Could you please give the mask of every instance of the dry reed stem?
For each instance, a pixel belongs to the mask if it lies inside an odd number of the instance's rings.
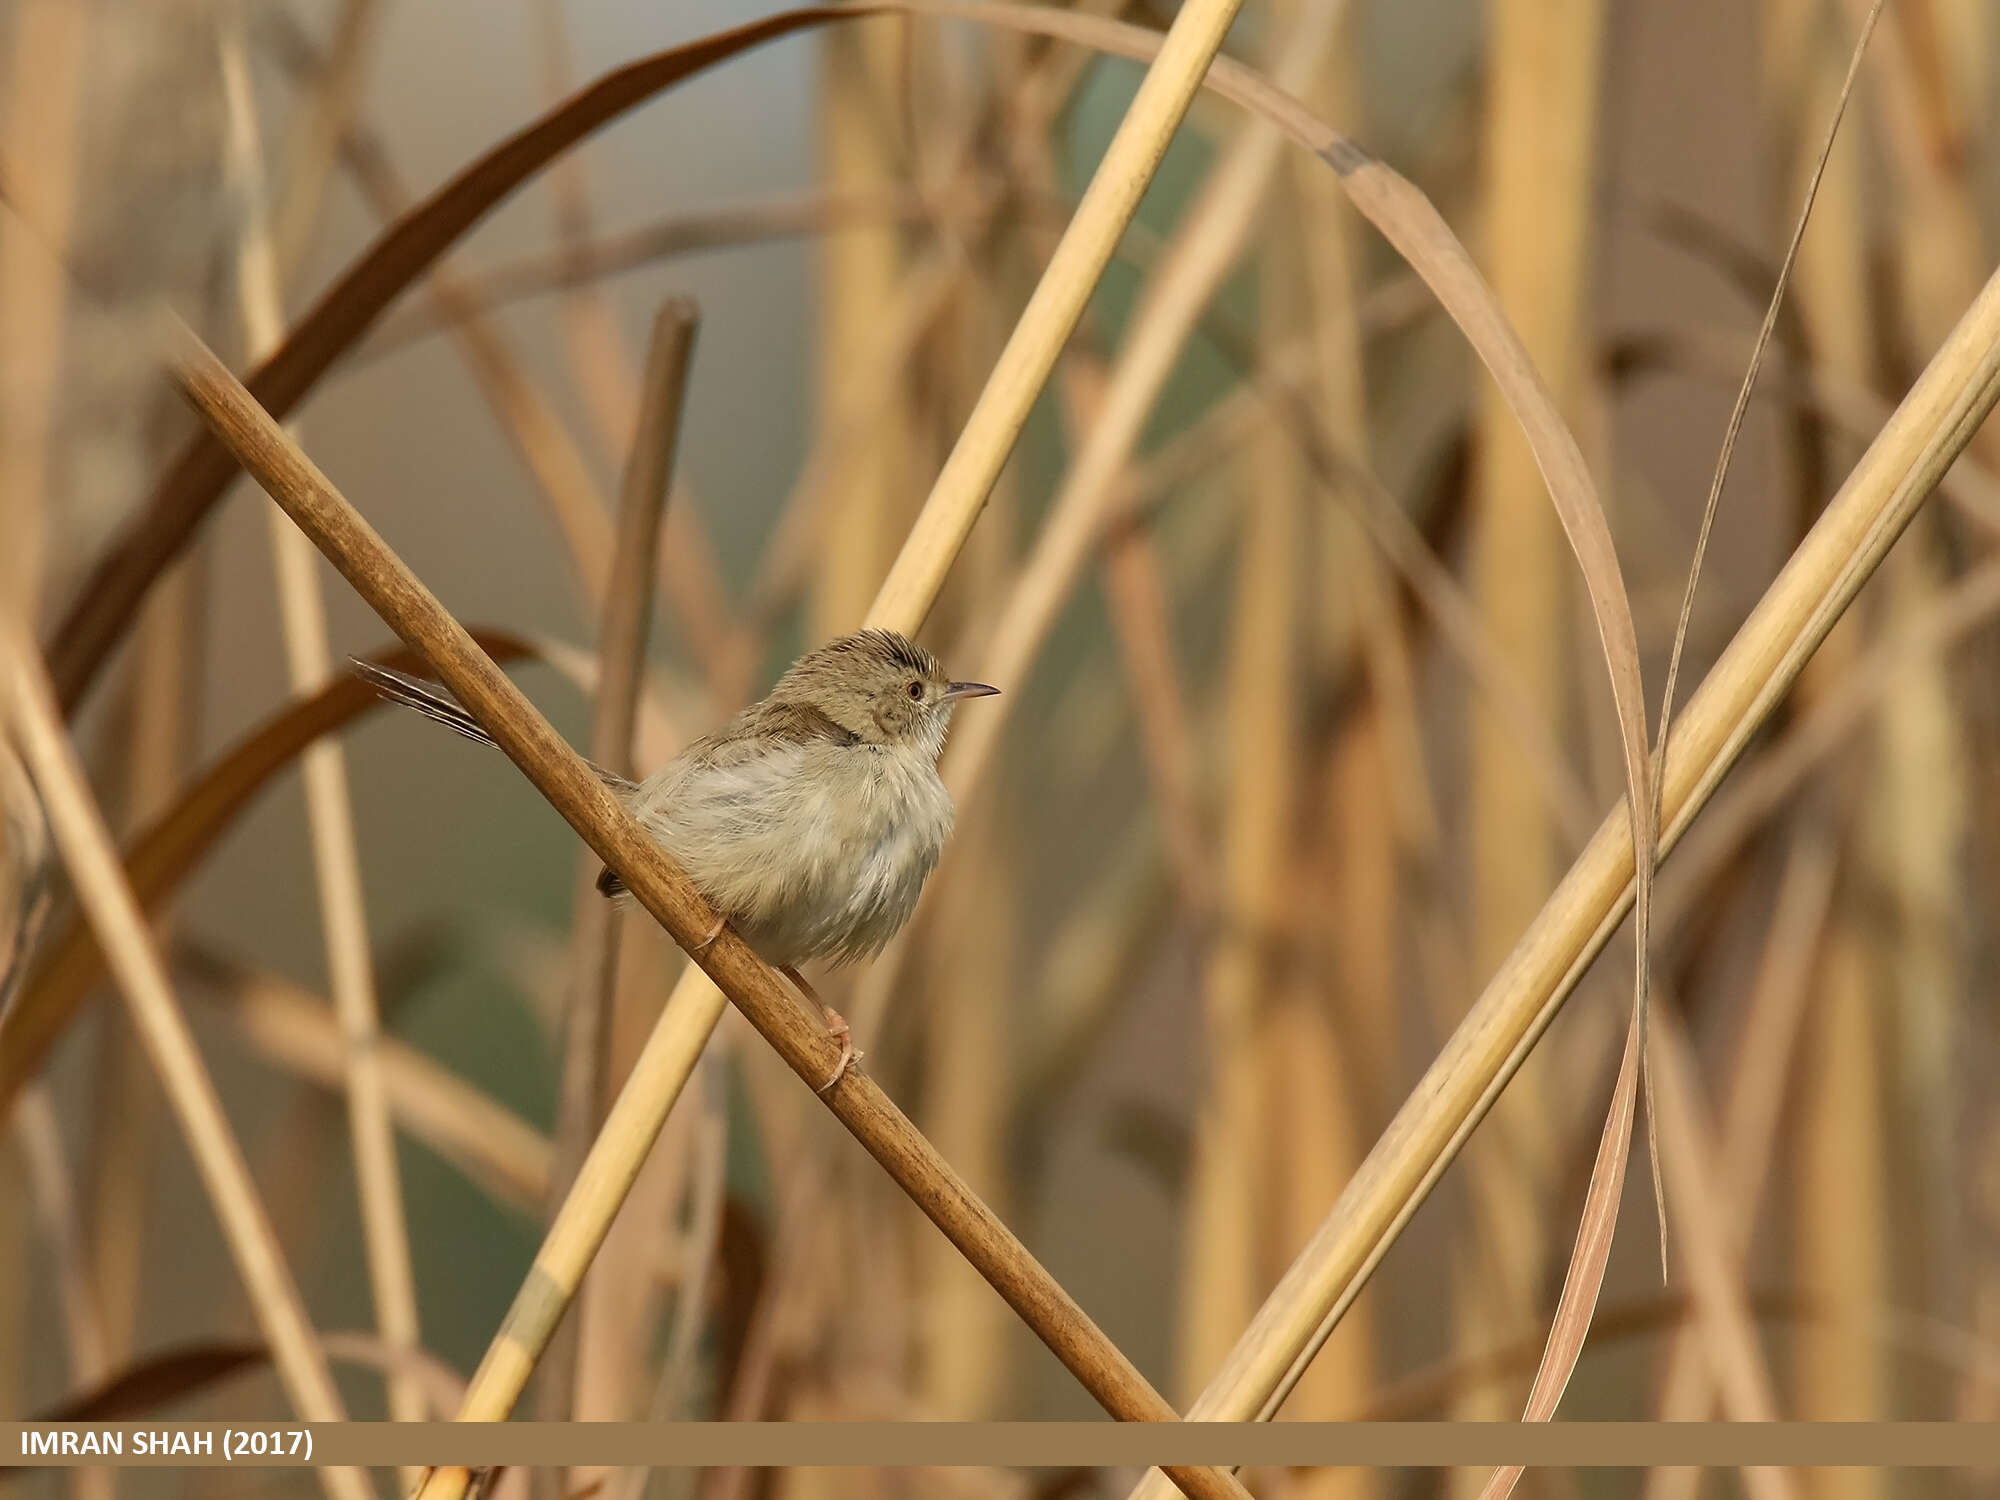
[[[868,615],[868,623],[911,633],[927,616],[1064,344],[1070,335],[1239,9],[1241,0],[1188,0],[1177,14],[1028,303],[1015,326]]]
[[[322,740],[305,749],[300,759],[329,987],[344,1039],[349,1136],[369,1281],[379,1334],[389,1349],[414,1349],[420,1345],[419,1314],[399,1165],[379,1052],[381,1030],[364,891],[344,751],[336,741]],[[236,281],[250,359],[261,362],[282,342],[284,323],[278,256],[267,213],[269,193],[242,26],[237,23],[222,36],[220,61],[228,118],[227,148],[242,210]],[[293,691],[302,696],[324,685],[335,673],[317,554],[279,510],[267,511],[288,678]],[[388,1412],[395,1421],[423,1420],[424,1395],[409,1377],[390,1378]],[[405,1469],[405,1484],[420,1476]]]
[[[622,806],[223,366],[182,324],[169,328],[169,355],[176,381],[233,452],[300,524],[370,604],[430,661],[440,677],[684,949],[699,950],[698,961],[801,1078],[816,1086],[831,1073],[839,1055],[817,1016],[726,925],[712,942],[713,910]],[[948,1234],[1082,1382],[1120,1419],[1172,1420],[1170,1409],[1033,1259],[955,1176],[866,1074],[851,1069],[821,1097],[924,1211]],[[461,1420],[496,1420],[509,1410],[665,1116],[650,1078],[675,1068],[656,1027],[498,1337],[473,1380]],[[1183,1470],[1174,1477],[1195,1495],[1241,1495],[1240,1485],[1214,1470]],[[466,1474],[439,1470],[425,1488],[434,1496],[461,1493]]]
[[[245,1162],[145,926],[144,916],[121,869],[73,746],[64,733],[51,685],[26,639],[11,630],[2,638],[7,714],[15,740],[41,791],[59,849],[183,1130],[295,1415],[307,1421],[344,1421],[342,1404]],[[326,1468],[317,1471],[330,1500],[371,1500],[372,1490],[359,1470]]]
[[[1245,1420],[1268,1416],[1456,1153],[1630,908],[1633,869],[1629,830],[1621,811],[1606,819],[1413,1093],[1191,1413],[1196,1420]],[[1663,847],[1671,848],[1798,674],[2000,394],[2000,276],[1986,285],[1730,644],[1676,722],[1663,781]]]
[[[390,1036],[378,1042],[386,1103],[397,1124],[501,1203],[525,1214],[539,1213],[546,1204],[553,1146],[544,1135],[481,1089],[443,1068],[417,1049]],[[329,1005],[283,977],[244,966],[207,949],[181,943],[173,953],[176,970],[214,993],[248,1047],[273,1065],[337,1094],[348,1089],[347,1050],[339,1020]]]
[[[615,542],[598,641],[599,676],[594,699],[590,746],[595,763],[628,778],[634,778],[637,713],[658,572],[659,544],[698,322],[698,310],[686,299],[671,299],[656,314],[624,475]],[[547,1207],[549,1217],[558,1211],[600,1125],[611,1084],[611,1026],[618,979],[618,913],[596,888],[599,863],[585,851],[575,881],[554,1165]],[[544,1369],[542,1420],[571,1420],[581,1366],[577,1345],[580,1317],[554,1340]]]
[[[1768,938],[1755,975],[1719,1124],[1719,1161],[1724,1165],[1710,1186],[1719,1200],[1711,1205],[1736,1270],[1740,1268],[1777,1140],[1777,1126],[1801,1020],[1809,998],[1808,981],[1834,891],[1838,857],[1830,838],[1808,821],[1793,837],[1780,878]],[[1717,1386],[1710,1353],[1692,1325],[1673,1334],[1664,1364],[1659,1412],[1660,1420],[1708,1420]],[[1691,1468],[1661,1468],[1648,1475],[1645,1500],[1696,1500],[1701,1475]]]

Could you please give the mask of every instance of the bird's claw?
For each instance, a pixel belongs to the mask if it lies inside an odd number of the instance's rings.
[[[841,1054],[831,1075],[815,1089],[816,1094],[824,1095],[833,1088],[864,1055],[854,1048],[851,1041],[851,1028],[844,1018],[821,1002],[826,1018],[830,1038],[841,1045]]]

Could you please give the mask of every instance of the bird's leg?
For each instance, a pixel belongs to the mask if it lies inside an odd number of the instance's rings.
[[[842,1016],[819,997],[814,989],[793,966],[785,965],[779,969],[804,996],[822,1010],[831,1038],[841,1045],[841,1055],[832,1074],[814,1090],[821,1095],[830,1090],[863,1055],[855,1050],[851,1041],[851,1028]]]

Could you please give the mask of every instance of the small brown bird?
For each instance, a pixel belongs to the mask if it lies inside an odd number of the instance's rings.
[[[877,954],[906,923],[952,829],[954,808],[936,769],[953,707],[958,699],[995,694],[994,686],[950,680],[932,654],[896,632],[865,630],[824,645],[797,660],[769,693],[719,730],[694,741],[641,784],[595,768],[722,917],[708,943],[728,924],[822,1009],[843,1056],[821,1092],[836,1083],[855,1058],[847,1025],[798,973],[797,965],[818,958],[841,964]],[[352,669],[384,695],[485,744],[494,742],[449,693],[435,684],[357,659]],[[625,893],[617,876],[606,868],[597,885],[609,897]]]

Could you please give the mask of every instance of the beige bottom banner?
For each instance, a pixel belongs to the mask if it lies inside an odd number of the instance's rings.
[[[0,1423],[0,1466],[291,1465],[610,1466],[1123,1467],[1149,1465],[1438,1467],[1516,1464],[1534,1467],[1779,1466],[2000,1467],[2000,1426],[1970,1423],[1655,1423],[1649,1422],[1148,1424],[1080,1423],[709,1423],[307,1424],[186,1422],[178,1423]]]

